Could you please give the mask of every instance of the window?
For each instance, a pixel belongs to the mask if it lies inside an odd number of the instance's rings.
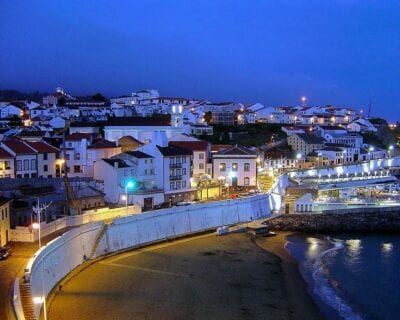
[[[181,182],[179,181],[177,182],[176,183],[176,189],[181,189]]]
[[[43,155],[43,160],[48,160],[48,155],[49,154],[45,153]]]
[[[238,164],[237,163],[233,163],[232,166],[232,171],[237,172],[238,170]]]
[[[153,175],[154,175],[154,170],[152,169],[150,169],[150,174]]]
[[[23,164],[24,162],[24,170],[29,170],[29,160],[24,160]]]
[[[10,170],[10,161],[5,161],[4,164],[4,169],[6,170]]]
[[[76,153],[75,156],[75,160],[80,160],[80,153]]]
[[[182,163],[186,163],[186,157],[184,155],[182,158]]]
[[[46,165],[43,166],[43,171],[46,172],[48,171],[48,166]]]
[[[60,159],[60,153],[58,152],[56,153],[55,154],[55,159]]]
[[[70,155],[68,152],[65,156],[66,161],[67,160],[70,160]]]
[[[170,190],[174,190],[175,186],[174,182],[170,182]]]
[[[148,172],[146,168],[145,170],[145,175],[147,175],[147,171]]]
[[[144,162],[145,162],[146,165],[147,163],[147,159],[146,158]]]
[[[204,168],[204,163],[200,163],[199,165],[199,169],[203,170]]]
[[[32,173],[31,176],[31,178],[36,178],[36,173]],[[27,173],[26,176],[29,176]]]
[[[220,172],[226,172],[226,163],[220,163],[219,168]]]
[[[80,173],[80,166],[78,165],[74,165],[74,173]]]
[[[182,171],[182,175],[186,175],[186,168],[183,168]]]
[[[36,161],[37,160],[33,159],[31,161],[31,170],[35,170],[36,168]]]
[[[244,166],[244,170],[245,172],[249,172],[250,170],[250,164],[249,163],[245,163]]]
[[[204,155],[205,157],[204,153],[199,153],[199,159],[204,159]]]
[[[22,169],[22,161],[21,160],[17,160],[16,165],[17,163],[17,171],[21,171]]]
[[[250,184],[250,180],[249,177],[245,177],[244,180],[244,185],[247,186]]]
[[[186,188],[186,181],[182,181],[182,188]]]

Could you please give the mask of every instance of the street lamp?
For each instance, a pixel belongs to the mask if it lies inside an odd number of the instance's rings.
[[[40,206],[39,201],[39,197],[38,199],[37,204],[34,208],[33,206],[33,211],[37,214],[38,220],[38,222],[33,223],[32,226],[33,229],[38,230],[38,240],[39,252],[42,248],[41,243],[41,211],[47,209],[51,204],[51,203]],[[43,310],[44,320],[47,320],[46,299],[45,295],[44,282],[43,276],[44,270],[44,260],[42,257],[41,262],[41,278],[42,292],[42,296],[40,297],[34,297],[33,300],[34,303],[37,304],[43,303]]]
[[[128,213],[128,189],[129,189],[133,188],[135,184],[134,183],[133,181],[128,181],[125,186],[125,194],[126,210],[126,216]]]
[[[369,159],[370,161],[371,159],[371,152],[375,151],[374,150],[374,147],[372,146],[370,146],[368,150],[369,152],[368,151]]]
[[[307,98],[304,96],[301,97],[302,106],[306,106],[305,105]]]
[[[391,153],[394,149],[394,147],[395,146],[391,145],[388,147],[389,157],[390,159],[391,157]]]

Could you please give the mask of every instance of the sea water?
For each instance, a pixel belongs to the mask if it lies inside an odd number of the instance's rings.
[[[378,319],[400,319],[400,236],[390,235],[332,235],[330,236],[289,236],[286,248],[292,256],[298,260],[301,272],[308,284],[310,293],[319,306],[325,318],[330,320],[345,319],[353,320],[363,319],[367,320]]]

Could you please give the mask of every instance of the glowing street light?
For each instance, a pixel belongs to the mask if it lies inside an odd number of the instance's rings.
[[[135,184],[134,181],[129,181],[126,183],[125,190],[125,197],[121,197],[124,198],[121,200],[125,200],[126,204],[126,216],[128,213],[128,189],[130,189],[134,188]]]
[[[392,145],[391,144],[388,148],[389,155],[389,159],[391,157],[391,153],[394,149],[394,146]]]
[[[304,96],[302,96],[301,99],[302,104],[304,107],[307,99],[305,96]]]

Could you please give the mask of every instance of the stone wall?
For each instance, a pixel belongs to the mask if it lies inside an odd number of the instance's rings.
[[[388,208],[372,209],[373,213],[365,209],[361,210],[364,212],[336,213],[310,214],[288,214],[267,220],[267,224],[272,230],[281,231],[288,231],[314,233],[381,233],[385,232],[392,233],[400,233],[400,209],[395,210]]]

